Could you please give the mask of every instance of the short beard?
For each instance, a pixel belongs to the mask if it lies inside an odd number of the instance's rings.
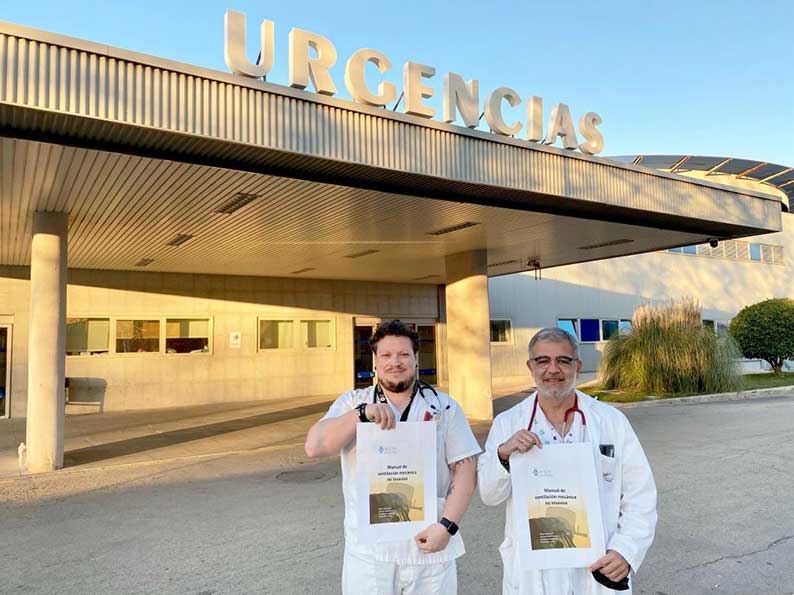
[[[416,380],[416,376],[415,375],[410,378],[399,382],[393,383],[385,379],[379,379],[379,382],[384,389],[390,392],[395,393],[403,393],[412,388]]]
[[[562,389],[561,388],[557,394],[549,393],[539,387],[537,389],[540,395],[545,398],[557,400],[563,400],[572,394],[575,390],[577,382],[577,374],[573,373],[570,383]]]

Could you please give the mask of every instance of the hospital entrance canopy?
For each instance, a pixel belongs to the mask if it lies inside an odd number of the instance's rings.
[[[68,267],[73,268],[445,283],[445,256],[472,250],[487,250],[489,276],[705,242],[710,239],[746,236],[781,230],[780,199],[525,140],[473,129],[232,74],[214,71],[0,22],[0,265],[29,265],[33,212],[69,212]]]

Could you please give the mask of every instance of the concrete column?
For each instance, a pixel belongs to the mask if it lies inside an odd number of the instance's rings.
[[[491,357],[487,267],[487,253],[484,249],[446,256],[446,280],[447,347],[450,395],[459,402],[470,419],[488,420],[492,418]]]
[[[28,472],[44,472],[63,467],[65,348],[67,234],[68,214],[37,212],[34,216],[31,256],[30,309],[28,358],[27,424],[26,432]]]

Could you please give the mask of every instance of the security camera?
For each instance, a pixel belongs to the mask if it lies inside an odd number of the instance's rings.
[[[708,242],[711,248],[715,248],[718,246],[719,240],[715,238],[712,238],[708,240]]]

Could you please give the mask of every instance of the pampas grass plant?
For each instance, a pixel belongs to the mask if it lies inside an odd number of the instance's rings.
[[[647,304],[638,307],[634,312],[631,332],[614,336],[609,340],[602,357],[599,372],[603,388],[658,394],[675,393],[713,393],[737,390],[741,384],[736,361],[742,355],[731,337],[717,337],[713,330],[702,326],[700,304],[692,298],[660,305]]]

